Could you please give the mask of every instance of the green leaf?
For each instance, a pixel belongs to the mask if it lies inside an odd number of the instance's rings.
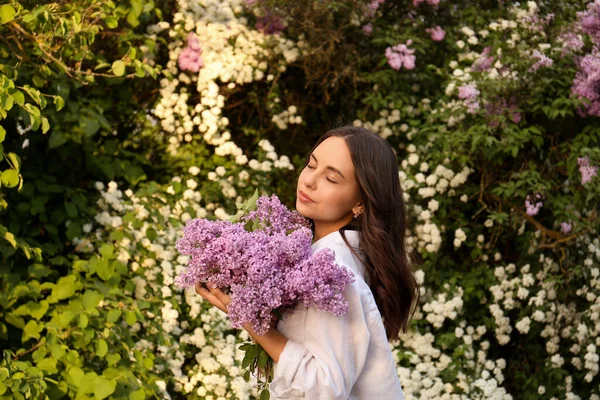
[[[6,136],[6,131],[1,125],[0,127],[0,143],[4,141]]]
[[[114,323],[115,322],[118,320],[122,313],[122,311],[117,309],[113,309],[109,311],[107,315],[107,321],[110,322]]]
[[[141,389],[130,393],[129,396],[129,400],[143,400],[147,397],[145,397],[145,392]]]
[[[103,339],[99,339],[96,344],[95,354],[99,357],[103,358],[106,355],[108,351],[108,346],[105,340]]]
[[[97,262],[96,267],[96,272],[99,277],[105,281],[109,280],[114,274],[114,265],[109,263],[107,260],[103,259],[99,259]]]
[[[6,391],[7,387],[4,385],[2,381],[0,381],[0,395],[4,394]]]
[[[101,247],[100,252],[103,258],[109,260],[107,259],[111,259],[114,253],[114,247],[112,244],[108,243],[104,243]]]
[[[75,292],[81,288],[81,283],[77,282],[75,275],[70,275],[60,278],[59,280],[54,286],[51,294],[48,298],[48,302],[53,303],[71,297]]]
[[[5,4],[0,7],[0,23],[5,24],[11,21],[15,18],[16,12],[16,11],[12,6],[8,4]]]
[[[12,169],[2,171],[2,175],[0,176],[0,180],[2,184],[8,187],[14,187],[18,186],[19,182],[19,174],[16,170]]]
[[[9,153],[7,158],[11,161],[10,162],[15,170],[18,172],[20,171],[21,165],[21,161],[19,157],[14,153],[10,152],[12,153]]]
[[[105,378],[101,376],[98,376],[95,381],[93,387],[94,396],[97,400],[101,400],[111,395],[115,391],[116,385],[116,380],[112,379],[110,380]]]
[[[136,312],[127,310],[126,312],[125,310],[125,320],[127,324],[131,326],[137,322],[137,318],[135,313]]]
[[[56,111],[59,111],[64,107],[65,103],[64,99],[62,97],[58,96],[54,96],[54,98],[53,103],[54,103],[56,107]]]
[[[118,21],[116,18],[112,17],[107,17],[104,21],[109,29],[115,29],[117,26],[118,28]]]
[[[10,232],[6,232],[4,235],[4,237],[15,249],[17,246],[17,244],[14,236],[15,235]]]
[[[50,134],[49,144],[49,148],[52,149],[60,146],[67,142],[67,135],[59,131],[55,130],[54,129],[51,135]]]
[[[124,75],[125,71],[125,65],[123,61],[119,60],[113,62],[111,68],[114,75],[119,77]]]
[[[79,387],[84,376],[85,375],[83,371],[78,367],[74,366],[69,369],[67,373],[71,378],[72,379],[75,386]]]
[[[96,291],[91,290],[87,290],[83,295],[82,298],[83,304],[86,310],[91,310],[96,308],[100,302],[101,301],[103,300],[104,296],[100,293]]]
[[[49,122],[47,118],[45,117],[43,117],[42,120],[42,132],[43,134],[47,133],[47,132],[50,128]]]

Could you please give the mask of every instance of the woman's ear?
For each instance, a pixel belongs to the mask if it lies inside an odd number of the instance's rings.
[[[352,211],[355,216],[358,216],[363,213],[364,209],[363,205],[359,201],[352,209]]]

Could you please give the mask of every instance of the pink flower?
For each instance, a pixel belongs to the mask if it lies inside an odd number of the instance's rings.
[[[564,222],[563,222],[560,224],[561,228],[561,232],[565,234],[567,234],[571,232],[572,228],[572,224]]]
[[[426,32],[430,34],[432,40],[438,42],[443,40],[445,36],[445,31],[439,26],[434,27],[436,28],[428,28],[427,27]]]
[[[477,99],[480,93],[475,84],[471,83],[472,84],[467,84],[463,85],[458,88],[459,94],[458,92],[458,97],[463,100],[467,108],[467,112],[471,114],[475,114],[480,107],[478,99]]]
[[[584,110],[580,110],[580,114],[584,115],[600,116],[600,49],[597,49],[578,60],[578,69],[571,90],[574,95],[581,99],[586,99],[591,103],[586,105]]]
[[[415,49],[409,49],[408,46],[412,44],[412,40],[408,40],[405,44],[399,44],[392,47],[387,47],[385,54],[388,59],[388,63],[393,69],[398,70],[402,67],[408,70],[411,70],[415,68],[416,56],[414,56]]]
[[[586,156],[577,159],[578,164],[581,175],[582,184],[585,184],[591,181],[593,177],[597,175],[598,170],[598,166],[589,166],[589,158]]]
[[[586,11],[578,13],[579,24],[583,32],[587,34],[591,37],[593,43],[597,45],[600,44],[600,0],[596,0],[596,1],[589,3]]]
[[[552,66],[553,62],[553,60],[548,57],[544,54],[537,50],[533,50],[533,57],[537,59],[538,61],[529,68],[529,72],[535,72],[541,67],[548,67]]]
[[[540,194],[536,194],[535,198],[532,198],[532,197],[528,195],[525,202],[526,208],[526,213],[531,216],[534,216],[538,214],[540,210],[543,205],[543,202],[541,200],[541,196]]]
[[[194,33],[190,33],[188,36],[188,44],[182,51],[179,56],[178,61],[179,66],[181,70],[193,72],[197,72],[205,65],[201,56],[202,50],[198,39]]]
[[[372,25],[370,22],[362,27],[362,30],[365,36],[371,36],[373,29]]]

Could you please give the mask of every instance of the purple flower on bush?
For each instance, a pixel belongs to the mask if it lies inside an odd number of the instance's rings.
[[[488,122],[488,125],[494,128],[498,127],[500,124],[500,116],[505,115],[514,123],[519,123],[521,120],[521,114],[518,110],[518,106],[514,97],[511,97],[509,101],[503,98],[490,102],[485,105],[485,117]]]
[[[188,36],[187,45],[182,51],[179,56],[178,61],[179,66],[181,70],[186,70],[192,72],[197,72],[205,65],[201,56],[202,52],[199,41],[195,34],[190,32]]]
[[[592,178],[596,176],[598,171],[598,166],[589,166],[589,159],[586,155],[585,157],[581,157],[577,159],[577,161],[581,175],[582,184],[586,184],[592,180]]]
[[[468,112],[473,114],[480,108],[478,98],[480,92],[474,83],[464,84],[458,88],[458,97],[464,101]]]
[[[589,101],[585,108],[579,111],[583,116],[587,115],[594,116],[600,116],[600,49],[596,49],[591,53],[586,55],[578,60],[578,71],[575,76],[571,90],[574,95],[581,99],[585,99]]]
[[[183,254],[191,256],[188,268],[175,279],[175,283],[183,287],[191,286],[198,282],[213,282],[216,287],[230,289],[231,303],[228,308],[232,325],[239,328],[249,322],[258,334],[265,334],[270,325],[273,310],[285,311],[301,303],[340,315],[348,311],[348,303],[342,296],[344,287],[355,279],[351,271],[336,264],[333,252],[327,249],[311,254],[312,234],[305,220],[301,215],[286,208],[276,196],[263,196],[256,201],[257,209],[241,217],[238,223],[192,219],[185,224],[183,238],[178,241],[176,247]]]
[[[445,37],[446,32],[439,25],[434,28],[428,28],[427,27],[426,32],[430,34],[432,40],[437,42],[442,41]]]
[[[593,43],[597,45],[600,44],[600,0],[596,0],[596,1],[589,3],[586,11],[580,12],[578,14],[579,25],[582,31],[587,34],[591,37]]]
[[[565,234],[569,234],[571,232],[572,228],[572,224],[565,222],[561,222],[560,227],[561,225],[561,232]]]
[[[484,49],[480,57],[476,59],[472,65],[472,71],[479,72],[486,71],[493,65],[494,61],[494,57],[489,55],[491,51],[491,47],[487,45]]]
[[[532,57],[538,60],[529,68],[529,72],[536,72],[539,68],[544,67],[548,67],[552,66],[553,62],[553,60],[548,57],[544,54],[537,50],[534,50],[532,55]]]
[[[365,36],[371,36],[372,32],[373,32],[373,28],[371,23],[367,23],[369,24],[365,24],[362,28],[362,30]]]
[[[541,199],[542,198],[540,194],[537,194],[533,197],[529,195],[528,195],[525,202],[526,210],[527,215],[532,216],[534,216],[538,214],[540,210],[543,205],[543,203]]]
[[[412,70],[415,66],[416,56],[414,56],[415,49],[409,49],[408,46],[412,45],[412,40],[408,40],[405,44],[398,44],[392,47],[387,47],[385,54],[388,60],[388,63],[393,69],[398,70],[403,67],[408,70]]]

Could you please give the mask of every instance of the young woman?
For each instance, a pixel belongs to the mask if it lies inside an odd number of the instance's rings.
[[[406,214],[395,155],[387,142],[364,128],[343,127],[327,132],[314,147],[298,179],[296,208],[304,216],[312,221],[314,229],[313,253],[326,247],[334,250],[338,264],[345,266],[355,274],[355,281],[346,288],[343,294],[349,305],[349,312],[342,317],[300,305],[263,336],[257,335],[250,326],[245,327],[253,339],[263,347],[277,364],[270,390],[272,399],[323,399],[398,400],[404,397],[388,342],[407,329],[418,294],[416,281],[411,271],[405,245]],[[230,298],[218,289],[206,289],[197,284],[195,291],[226,313]]]

